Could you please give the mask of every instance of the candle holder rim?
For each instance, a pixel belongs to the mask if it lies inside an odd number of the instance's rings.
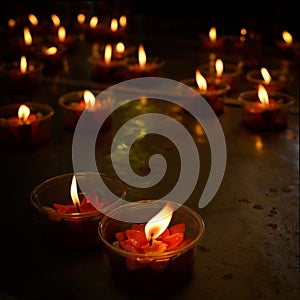
[[[199,214],[191,208],[183,204],[182,203],[178,209],[182,208],[189,213],[189,215],[193,217],[199,225],[199,231],[195,239],[184,247],[179,248],[161,253],[139,253],[131,252],[118,248],[113,245],[103,237],[102,232],[104,226],[106,221],[116,220],[110,216],[105,215],[99,223],[98,226],[98,235],[100,239],[108,249],[117,254],[125,257],[146,258],[152,259],[157,257],[162,258],[175,258],[182,253],[187,251],[192,248],[201,241],[205,232],[205,224],[203,219],[200,214]],[[120,206],[111,211],[110,214],[111,215],[119,210],[124,209],[124,206],[128,206],[141,203],[147,203],[155,201],[158,201],[167,203],[171,203],[175,204],[175,202],[163,200],[157,200],[145,199],[143,200],[133,201],[126,204]],[[180,205],[177,202],[176,205]]]
[[[75,173],[71,172],[57,175],[46,179],[42,182],[35,186],[30,195],[30,202],[37,211],[46,215],[58,216],[63,219],[70,219],[74,220],[79,219],[95,216],[95,217],[104,215],[103,213],[97,210],[94,211],[70,213],[62,213],[55,211],[51,211],[37,204],[34,198],[36,194],[41,189],[46,186],[50,184],[54,184],[54,180],[59,180],[70,179],[70,185],[73,174]],[[103,176],[112,180],[120,186],[122,190],[122,194],[118,197],[124,200],[127,194],[127,190],[123,182],[116,177],[107,173],[95,172],[80,172],[75,174],[78,176],[93,175],[98,175]]]

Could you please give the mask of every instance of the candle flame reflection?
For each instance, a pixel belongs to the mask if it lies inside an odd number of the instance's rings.
[[[21,105],[20,106],[18,110],[18,117],[21,121],[26,122],[30,114],[30,110],[29,107],[23,104]]]
[[[147,240],[150,241],[151,239],[155,239],[166,230],[171,220],[173,214],[173,210],[171,206],[167,203],[161,211],[148,221],[145,227],[145,232]]]
[[[258,95],[259,99],[262,104],[267,105],[269,104],[269,99],[267,91],[265,88],[262,84],[259,84],[258,89]]]

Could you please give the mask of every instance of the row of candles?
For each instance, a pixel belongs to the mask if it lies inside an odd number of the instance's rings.
[[[204,223],[200,215],[190,208],[170,201],[150,200],[121,204],[126,199],[127,193],[125,186],[116,178],[107,174],[87,173],[77,174],[73,173],[56,176],[35,187],[31,195],[31,204],[47,219],[46,238],[57,244],[70,247],[85,247],[98,246],[100,242],[108,250],[113,273],[122,282],[135,288],[150,290],[174,287],[188,277],[192,270],[197,247],[204,233]],[[293,97],[284,93],[287,78],[264,67],[257,71],[250,71],[246,76],[253,89],[239,93],[238,99],[242,107],[242,120],[244,125],[255,130],[275,130],[287,128],[288,108],[293,102]],[[11,147],[19,148],[36,146],[45,142],[51,137],[51,121],[54,111],[50,105],[29,102],[19,104],[17,103],[0,108],[0,132],[1,142]],[[217,115],[224,113],[225,96],[236,91],[236,79],[242,74],[242,66],[229,65],[233,68],[226,72],[228,66],[220,59],[215,59],[213,63],[197,68],[193,77],[181,80],[203,96],[203,101],[208,101]],[[118,81],[139,76],[157,76],[165,63],[161,61],[148,61],[142,44],[138,48],[138,63],[131,65],[133,76],[123,77],[130,70],[120,65],[121,59],[116,59],[116,64],[112,63],[113,50],[112,43],[105,46],[104,59],[93,54],[92,61],[98,68],[94,78],[109,78]],[[104,113],[111,109],[111,103],[95,97],[100,91],[83,90],[71,92],[60,97],[58,101],[65,114],[65,126],[73,132],[83,110],[88,111],[95,120],[99,119],[99,114]],[[13,68],[8,70],[8,75],[14,86],[20,83],[26,86],[38,87],[36,80],[40,80],[40,67],[28,62],[25,53]],[[93,182],[98,175],[109,185],[119,200],[115,203],[101,191],[95,190],[87,192],[80,190],[76,180]],[[146,221],[136,222],[118,219],[127,214],[132,216],[132,211],[141,216],[149,216]],[[113,120],[108,118],[103,127],[109,128]],[[61,34],[65,36],[63,28],[59,26]],[[54,52],[60,48],[50,47]],[[216,40],[211,43],[222,44]]]

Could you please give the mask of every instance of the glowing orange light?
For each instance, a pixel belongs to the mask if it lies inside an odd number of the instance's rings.
[[[216,42],[217,37],[216,28],[217,27],[211,27],[211,28],[209,32],[209,37],[211,42]]]
[[[9,19],[7,23],[10,28],[14,28],[16,24],[16,20],[14,19]]]
[[[141,43],[139,46],[138,53],[138,59],[140,68],[144,68],[146,65],[146,60],[147,62],[146,56],[145,49],[144,51],[144,47]]]
[[[118,29],[118,22],[116,18],[113,18],[111,21],[111,27],[110,27],[112,32],[116,32]]]
[[[64,42],[66,37],[66,31],[64,26],[60,26],[58,30],[58,38],[60,42]]]
[[[53,55],[57,53],[57,48],[53,46],[53,47],[48,48],[44,50],[45,54],[48,55]]]
[[[207,82],[206,80],[199,70],[196,70],[196,75],[195,73],[196,78],[196,82],[198,86],[199,89],[205,91],[207,90]]]
[[[93,16],[90,21],[90,26],[91,28],[95,28],[97,26],[98,22],[98,17],[97,16]]]
[[[22,56],[20,60],[20,69],[21,73],[25,74],[27,69],[27,61],[25,56]]]
[[[218,77],[222,75],[224,68],[224,67],[223,63],[221,59],[217,59],[215,62],[216,76],[218,76]]]
[[[107,44],[105,47],[104,55],[104,59],[105,63],[109,64],[111,62],[112,54],[112,46],[111,44]]]
[[[293,42],[293,38],[291,34],[287,31],[283,31],[282,33],[282,37],[286,44],[291,45]]]
[[[30,31],[28,27],[25,27],[23,31],[24,35],[24,41],[27,46],[28,46],[32,45],[32,37]]]
[[[125,49],[125,45],[121,42],[118,42],[116,45],[116,52],[121,53],[119,54],[124,53]]]
[[[75,207],[78,208],[79,208],[80,204],[79,198],[77,190],[77,186],[76,179],[75,175],[73,175],[72,180],[70,192],[71,196],[73,202]]]
[[[83,98],[84,96],[84,101],[86,105],[86,108],[93,108],[95,105],[95,98],[94,94],[90,91],[89,90],[85,90],[84,93]]]
[[[36,16],[34,14],[30,14],[29,13],[28,18],[32,25],[36,26],[38,24],[38,20]]]
[[[258,95],[259,99],[262,104],[267,105],[269,104],[269,99],[267,91],[265,88],[262,84],[259,84],[258,89]]]
[[[26,122],[30,114],[30,110],[29,107],[23,104],[21,105],[20,106],[18,110],[18,117],[22,122]]]
[[[85,22],[86,16],[83,14],[78,14],[77,16],[77,20],[79,24],[83,24]]]
[[[266,84],[269,84],[272,79],[271,75],[270,74],[267,69],[263,67],[263,68],[260,69],[261,73]]]
[[[172,218],[173,212],[173,211],[172,207],[168,204],[166,204],[164,208],[152,218],[148,221],[145,227],[145,234],[148,241],[153,240],[155,240],[159,235],[163,233],[168,226]]]
[[[125,15],[122,15],[119,19],[119,23],[121,27],[126,27],[127,23],[127,19]]]
[[[54,26],[56,27],[60,26],[60,19],[56,14],[52,14],[51,17],[52,21]]]

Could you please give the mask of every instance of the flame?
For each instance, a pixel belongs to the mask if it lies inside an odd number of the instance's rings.
[[[293,38],[291,34],[287,31],[283,31],[282,33],[282,37],[286,44],[291,45],[293,41]]]
[[[111,62],[112,52],[112,45],[108,44],[105,47],[104,55],[104,59],[105,63],[109,64]]]
[[[269,84],[272,79],[272,78],[270,74],[267,69],[263,67],[264,68],[260,68],[262,69],[260,70],[264,80],[266,84]]]
[[[36,16],[33,14],[29,14],[28,17],[29,20],[32,25],[36,26],[38,24],[38,20]]]
[[[64,26],[60,26],[58,30],[58,38],[60,42],[64,42],[66,37],[66,31]]]
[[[83,14],[78,14],[77,16],[77,20],[79,24],[83,24],[85,22],[86,16]]]
[[[267,91],[265,88],[262,84],[259,84],[258,89],[258,95],[259,99],[262,104],[267,105],[269,104],[269,99]]]
[[[76,178],[73,174],[72,181],[70,192],[72,200],[74,204],[74,206],[79,207],[80,205],[80,203],[77,190]]]
[[[202,90],[206,91],[207,89],[207,82],[206,80],[199,70],[196,70],[196,81],[198,86],[200,90]]]
[[[97,16],[93,16],[90,21],[90,26],[91,28],[95,28],[97,26],[98,22],[98,17]]]
[[[24,31],[24,40],[26,45],[29,46],[32,44],[32,37],[30,31],[28,27],[25,27],[23,33]]]
[[[122,42],[118,42],[116,46],[116,51],[119,53],[124,53],[125,49],[125,46]]]
[[[218,77],[222,75],[224,68],[224,67],[223,63],[221,59],[217,59],[215,62],[216,76],[218,76]]]
[[[10,28],[14,28],[16,25],[16,20],[14,19],[9,19],[7,23]]]
[[[58,27],[60,24],[60,19],[56,14],[52,14],[51,17],[53,23],[55,27]]]
[[[118,29],[118,22],[116,18],[113,18],[111,21],[111,27],[110,27],[112,32],[116,32]]]
[[[216,42],[217,37],[216,28],[217,27],[211,27],[211,28],[209,32],[209,37],[211,42]]]
[[[22,56],[20,62],[20,70],[22,74],[25,74],[27,69],[27,61],[25,56]]]
[[[148,221],[145,227],[145,234],[148,241],[156,239],[159,235],[163,233],[168,226],[171,220],[173,214],[173,210],[171,206],[167,203],[164,208],[152,218]]]
[[[18,110],[18,117],[21,121],[26,122],[30,114],[30,110],[29,107],[23,104],[21,105],[20,106]]]
[[[86,105],[87,108],[91,108],[94,107],[95,103],[95,98],[94,94],[90,91],[89,90],[85,90],[84,93],[83,98],[84,96],[84,101]]]
[[[144,48],[142,44],[139,45],[138,54],[138,58],[139,64],[141,68],[144,68],[146,64],[146,54]]]
[[[53,47],[48,48],[44,51],[46,54],[47,55],[52,55],[56,54],[57,50],[57,48],[53,46]]]
[[[240,41],[243,42],[246,40],[246,36],[247,32],[246,28],[241,28],[240,32],[241,36],[240,37]]]
[[[119,19],[120,26],[122,27],[126,27],[127,23],[127,19],[125,15],[122,15]]]

